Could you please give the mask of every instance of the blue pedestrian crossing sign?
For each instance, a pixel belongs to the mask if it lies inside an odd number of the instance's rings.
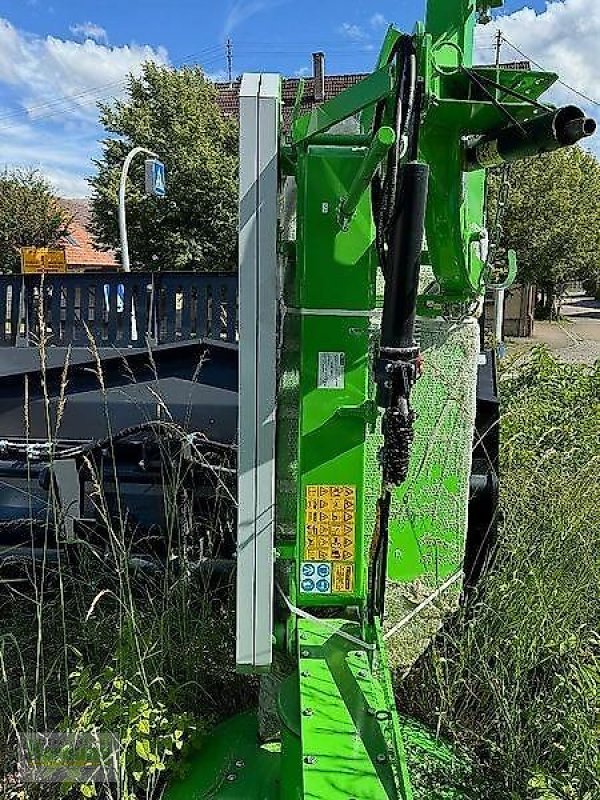
[[[145,163],[145,176],[146,194],[161,198],[166,197],[166,181],[165,164],[157,159],[147,159]]]

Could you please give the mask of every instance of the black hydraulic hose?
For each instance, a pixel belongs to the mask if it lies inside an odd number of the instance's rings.
[[[179,440],[189,435],[185,430],[175,423],[158,420],[153,420],[125,428],[105,439],[93,442],[83,446],[55,454],[55,458],[69,458],[104,450],[113,444],[140,433],[151,432],[155,434],[162,432],[165,436],[171,436]],[[236,445],[222,443],[199,437],[197,444],[208,449],[212,448],[229,452],[237,451]]]
[[[378,501],[378,523],[371,549],[369,590],[370,600],[368,611],[370,623],[378,616],[382,618],[384,610],[387,570],[387,558],[389,542],[389,526],[391,499],[391,494],[390,490],[385,490]]]
[[[416,58],[411,37],[405,36],[398,40],[390,55],[389,64],[395,57],[398,62],[398,74],[401,71],[396,94],[395,109],[395,120],[396,142],[395,147],[389,152],[383,183],[378,176],[373,183],[373,209],[376,222],[376,246],[382,271],[387,276],[388,257],[386,248],[388,232],[398,200],[397,187],[397,178],[402,148],[406,132],[411,128],[416,80]],[[380,104],[377,108],[375,119],[376,131],[381,123],[384,105]]]

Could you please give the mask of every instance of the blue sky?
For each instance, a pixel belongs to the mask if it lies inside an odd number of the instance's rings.
[[[261,69],[296,75],[309,71],[311,51],[321,49],[326,52],[328,73],[370,70],[387,23],[392,22],[409,31],[424,12],[425,0],[374,0],[367,2],[297,0],[224,0],[217,2],[183,0],[0,0],[0,165],[28,164],[40,167],[63,195],[80,196],[87,192],[85,177],[91,170],[90,159],[98,153],[95,101],[118,95],[124,76],[149,57],[168,64],[200,63],[216,80],[225,75],[225,39],[233,39],[234,73]],[[600,95],[600,69],[594,65],[600,33],[600,3],[593,0],[508,0],[497,20],[508,40],[547,66],[561,71],[567,81],[593,97]],[[490,58],[495,23],[480,30],[480,58]],[[507,60],[520,57],[507,46],[502,56]],[[564,90],[556,99],[577,99]]]

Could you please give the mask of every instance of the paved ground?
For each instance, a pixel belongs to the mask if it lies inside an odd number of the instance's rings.
[[[533,337],[526,339],[510,339],[510,348],[526,350],[537,344],[545,343],[557,357],[566,362],[592,364],[600,358],[600,302],[583,295],[570,295],[562,308],[562,318],[560,322],[551,322],[536,321]]]

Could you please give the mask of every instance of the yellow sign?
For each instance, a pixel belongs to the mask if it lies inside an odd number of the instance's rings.
[[[354,590],[354,564],[333,563],[332,584],[332,592],[337,594],[350,593]]]
[[[53,248],[22,247],[21,252],[22,274],[57,273],[65,273],[67,269],[65,249]]]
[[[306,489],[304,558],[305,562],[333,562],[332,592],[348,593],[354,590],[354,562],[356,550],[356,490],[355,486],[339,485],[310,485]]]

